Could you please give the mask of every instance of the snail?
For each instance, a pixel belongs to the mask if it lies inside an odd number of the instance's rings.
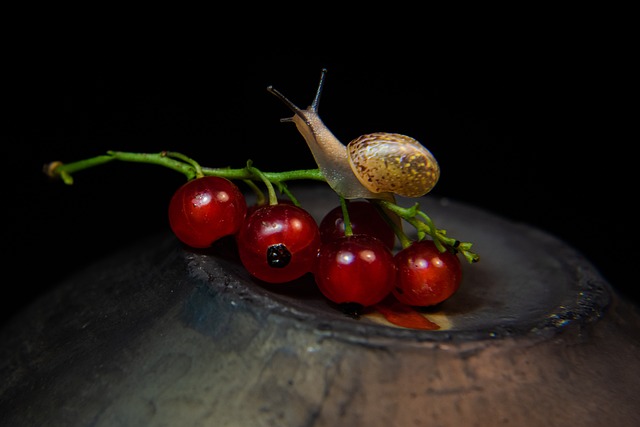
[[[268,91],[285,103],[294,113],[293,117],[281,119],[281,122],[293,122],[307,143],[321,172],[332,189],[345,199],[361,198],[394,200],[394,194],[406,197],[420,197],[432,190],[439,178],[440,172],[439,165],[431,152],[415,139],[401,134],[377,132],[360,136],[345,145],[337,139],[321,120],[318,113],[319,102],[327,70],[322,68],[320,81],[315,97],[311,105],[305,111],[299,108],[272,86],[266,87]]]

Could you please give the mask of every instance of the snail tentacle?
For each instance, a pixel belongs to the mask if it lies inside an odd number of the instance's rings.
[[[303,110],[298,107],[275,88],[270,86],[266,89],[278,98],[294,112],[294,116],[287,119],[281,119],[281,121],[293,122],[307,143],[321,172],[329,185],[337,194],[347,199],[364,198],[374,199],[378,198],[390,200],[391,194],[375,193],[363,186],[353,172],[348,159],[347,147],[337,139],[322,121],[317,112],[324,81],[326,70],[323,70],[317,92],[311,105],[307,109]]]

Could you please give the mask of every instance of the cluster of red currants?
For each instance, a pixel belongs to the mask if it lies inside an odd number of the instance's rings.
[[[204,176],[189,181],[176,191],[170,202],[169,215],[171,229],[180,241],[193,248],[207,248],[222,237],[233,236],[236,242],[239,257],[244,267],[254,277],[268,283],[287,283],[311,272],[319,289],[325,297],[336,304],[366,307],[373,306],[392,295],[401,303],[411,306],[431,306],[446,300],[458,290],[462,278],[461,263],[455,251],[447,249],[442,253],[431,239],[418,240],[394,252],[396,239],[395,231],[372,203],[366,200],[354,200],[347,203],[350,232],[346,232],[341,205],[328,212],[318,224],[312,215],[303,208],[292,203],[265,204],[248,207],[244,195],[232,181],[222,177]]]

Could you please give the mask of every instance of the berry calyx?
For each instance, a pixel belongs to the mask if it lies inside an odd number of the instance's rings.
[[[292,281],[314,270],[321,241],[318,226],[314,218],[304,209],[291,204],[276,204],[258,207],[247,217],[236,235],[236,241],[241,262],[252,276],[269,283],[283,283]]]

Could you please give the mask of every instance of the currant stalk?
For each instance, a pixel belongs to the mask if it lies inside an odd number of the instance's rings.
[[[472,245],[472,242],[463,242],[446,235],[446,230],[442,229],[438,229],[428,215],[419,209],[419,204],[417,203],[408,208],[404,208],[396,204],[381,200],[375,200],[376,203],[396,214],[413,226],[418,231],[418,239],[421,240],[428,234],[433,240],[436,246],[440,252],[444,252],[448,249],[444,245],[448,246],[458,252],[462,253],[469,263],[473,263],[479,261],[479,256],[470,250]],[[404,248],[408,246],[411,242],[401,239]]]
[[[51,178],[59,178],[67,185],[72,185],[74,173],[116,161],[153,164],[165,167],[183,174],[189,180],[206,176],[214,176],[247,182],[257,195],[259,202],[266,203],[265,199],[253,181],[263,182],[267,187],[269,204],[273,204],[275,199],[274,186],[293,201],[294,205],[299,205],[297,201],[286,185],[288,181],[305,180],[328,182],[320,169],[305,169],[277,172],[264,172],[255,168],[250,160],[244,168],[215,168],[203,167],[195,160],[179,152],[163,151],[156,153],[140,153],[116,151],[109,151],[105,154],[69,163],[57,161],[44,165],[43,172]],[[445,229],[438,229],[428,215],[420,209],[417,203],[411,207],[404,208],[391,201],[383,199],[371,199],[376,205],[400,217],[416,229],[418,240],[423,240],[428,234],[441,252],[447,251],[447,246],[462,254],[470,264],[479,260],[478,254],[471,251],[472,243],[460,241],[447,235]],[[412,242],[396,223],[389,221],[404,248]],[[346,209],[346,200],[339,194],[345,213],[345,226],[350,226]]]

